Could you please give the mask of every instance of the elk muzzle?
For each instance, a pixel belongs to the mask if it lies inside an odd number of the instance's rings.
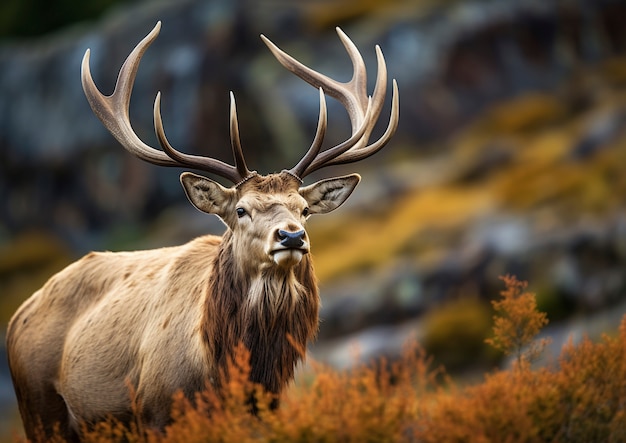
[[[306,231],[302,229],[295,231],[282,229],[278,229],[275,233],[274,245],[270,253],[272,256],[274,262],[278,265],[284,267],[290,267],[299,263],[304,255],[309,252],[308,242],[306,240]]]

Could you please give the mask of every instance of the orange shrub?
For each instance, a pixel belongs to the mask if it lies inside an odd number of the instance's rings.
[[[585,338],[579,345],[568,344],[564,349],[556,367],[533,370],[526,362],[517,371],[499,371],[487,376],[482,384],[435,395],[432,404],[424,408],[417,440],[428,442],[625,442],[626,436],[626,315],[621,323],[619,336],[615,338],[604,336],[599,344]]]
[[[547,340],[535,340],[535,337],[548,322],[546,314],[538,311],[535,294],[523,291],[528,287],[526,282],[518,281],[514,276],[508,276],[501,277],[505,284],[505,290],[501,292],[502,300],[491,302],[497,314],[494,317],[494,336],[484,341],[508,355],[515,355],[518,367],[525,362],[531,362],[537,358],[547,344]]]

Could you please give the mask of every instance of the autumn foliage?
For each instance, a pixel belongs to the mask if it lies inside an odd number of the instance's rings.
[[[145,428],[138,422],[127,428],[113,422],[103,422],[87,433],[85,440],[91,442],[123,441],[149,443],[184,442],[548,442],[626,442],[626,316],[615,336],[605,335],[597,343],[587,339],[566,345],[553,364],[534,369],[530,362],[542,352],[546,342],[536,336],[547,322],[546,316],[537,310],[534,294],[526,291],[526,284],[511,277],[503,277],[505,287],[499,300],[492,302],[495,311],[493,335],[486,341],[514,359],[512,368],[487,373],[482,382],[468,386],[457,385],[438,368],[433,367],[432,361],[417,344],[408,345],[401,359],[394,361],[385,360],[341,371],[313,362],[311,373],[304,373],[281,400],[281,406],[275,411],[269,407],[274,398],[248,381],[248,352],[241,346],[230,363],[226,388],[221,397],[209,391],[199,394],[192,403],[182,396],[176,397],[171,422],[164,434]],[[251,394],[256,398],[257,415],[249,414]]]
[[[495,311],[493,331],[493,337],[486,340],[487,343],[509,355],[514,355],[518,366],[534,361],[541,353],[550,340],[546,339],[536,340],[535,337],[548,322],[546,314],[538,311],[535,295],[529,292],[525,292],[527,282],[518,281],[515,276],[501,277],[505,284],[505,290],[501,292],[501,300],[493,300],[492,304]]]

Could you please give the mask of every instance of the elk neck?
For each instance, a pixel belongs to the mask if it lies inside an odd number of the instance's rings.
[[[291,268],[265,267],[254,272],[240,268],[232,247],[232,234],[229,230],[224,236],[220,249],[213,262],[213,280],[209,282],[204,311],[203,331],[209,353],[214,359],[219,369],[225,368],[235,346],[242,342],[250,352],[251,380],[264,386],[268,391],[276,393],[293,377],[295,365],[303,358],[307,342],[315,338],[318,328],[319,294],[310,255],[306,255],[299,264]]]

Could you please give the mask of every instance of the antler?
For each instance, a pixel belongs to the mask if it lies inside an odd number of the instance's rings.
[[[393,89],[391,115],[386,132],[376,141],[368,145],[369,138],[382,109],[386,95],[387,71],[382,51],[376,46],[378,73],[373,95],[368,98],[366,68],[362,57],[355,45],[338,27],[337,32],[353,63],[354,73],[351,81],[344,83],[332,79],[307,67],[282,51],[264,36],[260,36],[281,64],[312,85],[320,89],[320,110],[317,130],[313,143],[302,159],[288,172],[301,178],[322,167],[359,161],[376,153],[387,143],[398,127],[399,103],[397,83],[393,79]],[[129,116],[129,106],[133,85],[142,56],[159,34],[161,25],[160,20],[152,30],[130,53],[120,70],[113,94],[107,97],[99,91],[92,78],[89,65],[90,49],[86,51],[82,61],[81,78],[84,91],[93,112],[125,149],[140,158],[156,165],[178,167],[187,167],[213,173],[237,183],[256,173],[247,169],[240,142],[235,101],[231,91],[230,129],[231,143],[235,165],[230,165],[214,158],[185,154],[172,147],[165,135],[160,110],[160,91],[156,96],[154,106],[154,122],[156,134],[162,150],[156,149],[144,143],[132,129]],[[352,126],[352,134],[349,139],[320,153],[327,126],[325,92],[338,100],[346,107]]]
[[[355,162],[372,155],[385,146],[397,129],[399,114],[399,103],[397,82],[393,80],[391,115],[386,131],[378,140],[368,145],[369,138],[378,119],[385,100],[387,81],[387,71],[385,61],[380,46],[375,46],[378,65],[377,79],[372,97],[367,96],[367,76],[365,64],[360,53],[354,44],[341,29],[337,27],[337,32],[352,61],[354,71],[352,79],[345,83],[339,82],[309,68],[284,52],[263,35],[261,37],[277,59],[283,66],[313,86],[320,89],[320,114],[315,139],[304,157],[289,172],[301,178],[316,170],[326,166]],[[349,113],[352,129],[352,136],[347,140],[320,153],[321,144],[326,131],[326,108],[324,92],[341,102]]]
[[[178,167],[187,167],[216,174],[236,184],[255,173],[248,170],[240,143],[235,102],[231,91],[230,129],[231,143],[235,162],[234,166],[213,158],[185,154],[174,149],[167,140],[163,127],[160,111],[160,91],[157,95],[154,104],[154,121],[156,134],[163,151],[153,148],[143,142],[132,129],[129,117],[129,104],[134,82],[142,56],[159,34],[161,23],[160,20],[152,30],[134,49],[127,58],[120,70],[113,94],[107,97],[99,91],[92,78],[89,65],[90,49],[86,51],[82,61],[81,78],[84,92],[93,111],[103,124],[122,145],[125,149],[140,158],[156,165]]]

